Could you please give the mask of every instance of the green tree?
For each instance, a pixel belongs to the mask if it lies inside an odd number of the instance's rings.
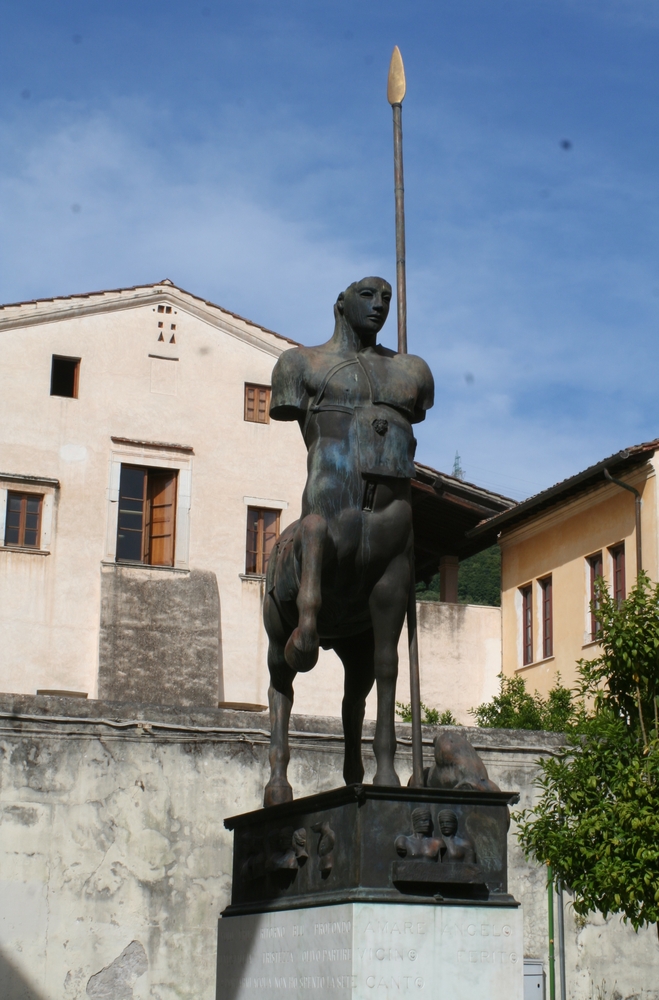
[[[495,545],[460,562],[458,573],[458,603],[500,606],[501,578],[501,558],[499,546]],[[436,573],[428,583],[422,582],[417,583],[417,600],[438,601],[440,592],[440,574]]]
[[[432,725],[458,725],[457,721],[450,709],[445,710],[440,713],[439,709],[426,706],[422,701],[420,704],[422,715],[421,723]],[[403,722],[412,722],[411,703],[406,703],[396,702],[396,714],[400,717]]]
[[[541,795],[536,807],[519,814],[518,837],[528,856],[552,865],[556,877],[574,891],[574,911],[582,915],[597,909],[605,916],[618,912],[637,929],[647,923],[659,924],[659,750],[656,700],[659,687],[659,585],[652,586],[647,575],[642,572],[627,599],[618,605],[601,580],[597,585],[595,606],[602,652],[595,660],[579,662],[581,700],[576,707],[568,730],[564,752],[542,762],[538,783]]]
[[[574,714],[574,692],[561,684],[559,674],[556,684],[550,691],[546,700],[536,692],[532,695],[527,691],[524,678],[518,676],[510,678],[500,674],[500,691],[491,701],[482,704],[469,712],[475,717],[477,725],[482,728],[504,728],[564,732]]]

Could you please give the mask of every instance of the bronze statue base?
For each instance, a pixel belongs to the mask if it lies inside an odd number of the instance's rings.
[[[518,800],[517,793],[452,789],[389,787],[355,784],[226,819],[225,826],[234,832],[232,898],[223,916],[360,901],[517,907],[518,903],[507,893],[507,854],[508,806]]]

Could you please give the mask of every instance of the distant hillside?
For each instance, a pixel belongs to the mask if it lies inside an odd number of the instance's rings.
[[[458,603],[500,606],[501,568],[501,559],[499,546],[495,545],[463,561],[459,564],[458,581]],[[438,572],[428,584],[417,583],[417,599],[422,600],[439,601],[440,575]]]

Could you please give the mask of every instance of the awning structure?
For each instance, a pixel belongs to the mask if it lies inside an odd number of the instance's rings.
[[[489,536],[470,538],[466,534],[480,523],[517,506],[514,500],[443,473],[416,462],[416,477],[412,482],[412,497],[415,543],[416,578],[427,582],[438,571],[440,558],[446,555],[456,556],[461,560],[490,546],[496,539]]]

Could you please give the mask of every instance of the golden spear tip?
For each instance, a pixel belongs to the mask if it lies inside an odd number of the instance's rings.
[[[392,55],[389,69],[387,91],[387,99],[391,105],[397,104],[401,104],[405,96],[406,90],[405,72],[402,57],[398,46],[395,46]]]

